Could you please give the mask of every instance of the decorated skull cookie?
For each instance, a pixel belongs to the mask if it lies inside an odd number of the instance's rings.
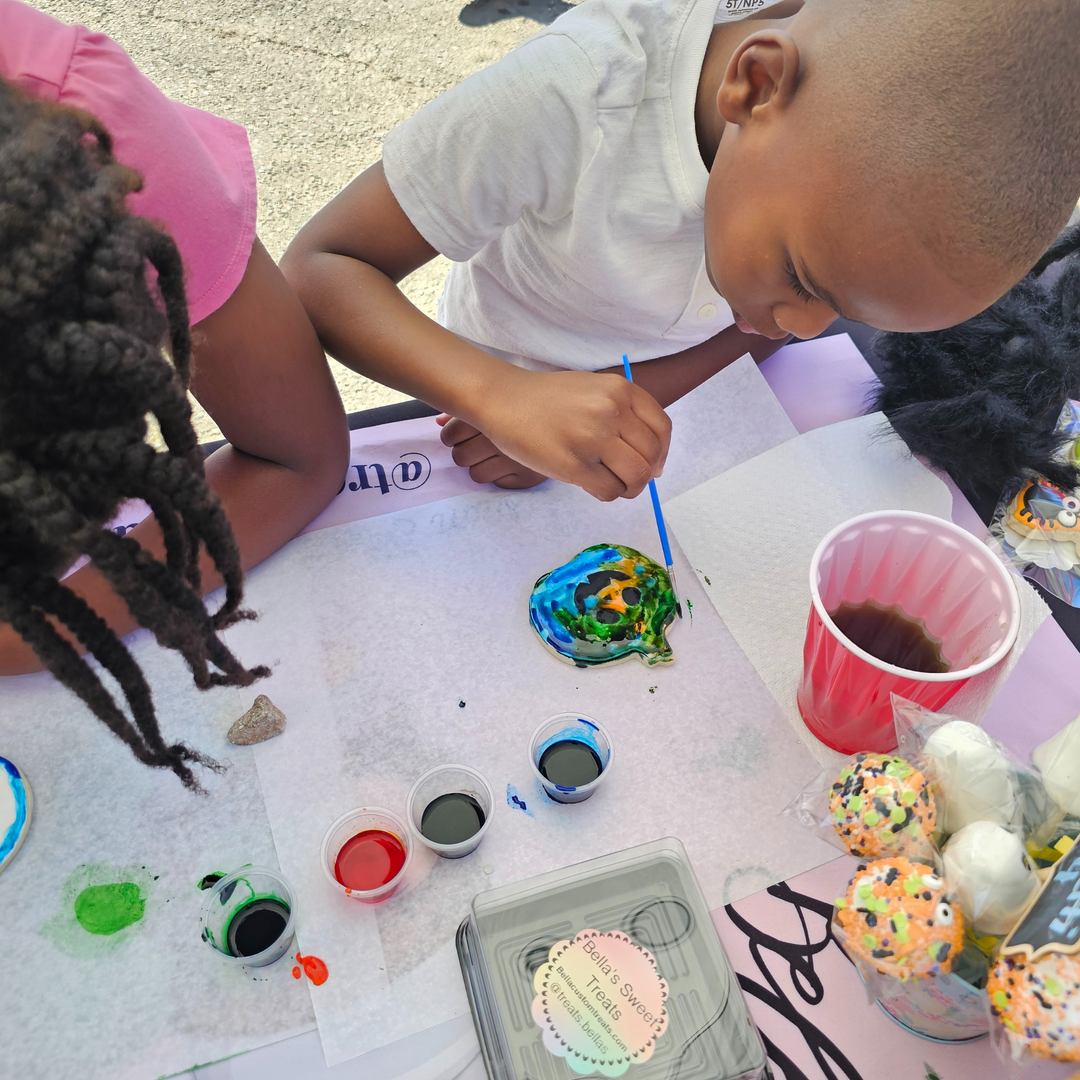
[[[531,594],[529,608],[531,625],[543,643],[561,659],[582,667],[621,662],[634,655],[648,665],[672,662],[673,654],[664,634],[677,612],[675,597],[667,570],[636,550],[625,546],[602,544],[586,548],[567,563],[538,579]]]

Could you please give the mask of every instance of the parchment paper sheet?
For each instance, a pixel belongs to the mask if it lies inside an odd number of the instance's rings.
[[[527,599],[534,580],[589,544],[612,540],[661,554],[648,498],[605,505],[560,484],[528,492],[481,493],[304,535],[249,576],[249,600],[262,614],[259,623],[229,630],[230,640],[247,660],[273,663],[276,672],[266,689],[290,718],[286,734],[255,749],[282,869],[297,883],[302,907],[300,946],[327,961],[331,978],[312,991],[324,1052],[331,1065],[467,1011],[452,940],[475,892],[661,836],[674,834],[685,842],[711,905],[717,905],[834,856],[777,811],[817,770],[744,656],[707,602],[686,561],[677,555],[689,616],[670,631],[676,658],[671,668],[649,669],[633,660],[612,669],[579,670],[547,654],[527,624]],[[402,811],[411,781],[433,764],[468,763],[485,773],[498,794],[490,831],[476,854],[458,862],[417,854],[408,891],[377,907],[365,907],[339,894],[325,879],[317,855],[328,823],[349,808],[371,803]],[[757,371],[747,361],[706,390],[713,399],[686,403],[698,416],[683,427],[661,484],[688,486],[792,431]],[[616,750],[611,775],[593,799],[576,807],[545,802],[530,770],[526,749],[532,729],[548,715],[568,710],[592,713],[610,728]],[[528,814],[506,804],[508,783],[527,801]],[[725,448],[696,459],[707,438]]]
[[[24,769],[34,791],[33,821],[25,844],[0,878],[0,1076],[31,1080],[147,1080],[248,1050],[313,1028],[314,1018],[306,982],[295,982],[285,961],[257,976],[217,960],[199,938],[200,880],[207,873],[251,863],[278,865],[251,749],[229,746],[224,733],[244,707],[236,689],[197,692],[180,657],[159,649],[145,631],[128,641],[151,682],[165,739],[180,739],[232,766],[224,776],[202,773],[210,797],[191,795],[170,772],[147,769],[69,692],[45,674],[4,679],[0,704],[0,751]],[[112,937],[86,933],[73,919],[73,906],[60,898],[64,881],[83,864],[144,868],[151,892],[141,921]]]
[[[812,554],[822,536],[845,519],[865,512],[890,509],[916,510],[949,519],[953,497],[940,479],[909,455],[881,414],[872,414],[807,432],[698,486],[665,504],[667,520],[719,614],[810,750],[828,768],[842,759],[809,734],[797,710],[796,695],[802,667],[802,648],[810,602],[808,571]],[[1006,662],[970,681],[946,707],[950,713],[978,722],[992,697],[1049,611],[1031,587],[1016,577],[1021,603],[1021,627],[1017,643]]]

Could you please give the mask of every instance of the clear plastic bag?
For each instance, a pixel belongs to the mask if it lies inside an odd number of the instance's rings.
[[[1073,607],[1080,607],[1080,489],[1066,492],[1041,476],[1011,486],[1004,491],[989,528],[1008,561],[1024,575]],[[1080,402],[1068,400],[1062,410],[1056,428],[1066,442],[1062,454],[1072,463],[1080,462]]]
[[[1064,813],[1074,819],[1080,818],[1080,715],[1032,752],[1032,761],[1041,774],[1048,796]]]
[[[1024,764],[977,725],[946,714],[931,711],[894,695],[893,707],[898,743],[897,753],[918,766],[931,783],[937,800],[939,840],[943,841],[973,822],[988,821],[1014,833],[1037,848],[1042,847],[1062,818],[1062,812],[1049,796],[1038,771]]]
[[[1054,1060],[1080,1064],[1080,956],[1049,953],[1034,961],[1022,957],[998,958],[988,982],[987,1006],[991,1017],[991,1044],[1010,1078],[1018,1077],[1037,1061]]]
[[[867,861],[896,854],[931,863],[938,857],[934,843],[937,813],[929,783],[920,771],[907,760],[895,754],[867,752],[853,755],[833,774],[822,772],[782,812],[794,816],[817,835],[839,849]]]

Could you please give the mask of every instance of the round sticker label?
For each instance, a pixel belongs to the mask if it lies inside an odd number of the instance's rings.
[[[533,977],[536,994],[531,1008],[533,1019],[542,1029],[544,1047],[554,1055],[564,1057],[572,1070],[579,1075],[621,1076],[633,1064],[649,1061],[668,1021],[666,1009],[667,983],[659,976],[653,956],[622,932],[601,933],[587,928],[572,939],[558,942],[549,950],[549,957]]]

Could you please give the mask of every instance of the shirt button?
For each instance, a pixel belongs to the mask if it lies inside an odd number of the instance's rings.
[[[698,318],[704,321],[711,320],[717,313],[717,309],[716,305],[710,302],[703,305],[698,311]]]

